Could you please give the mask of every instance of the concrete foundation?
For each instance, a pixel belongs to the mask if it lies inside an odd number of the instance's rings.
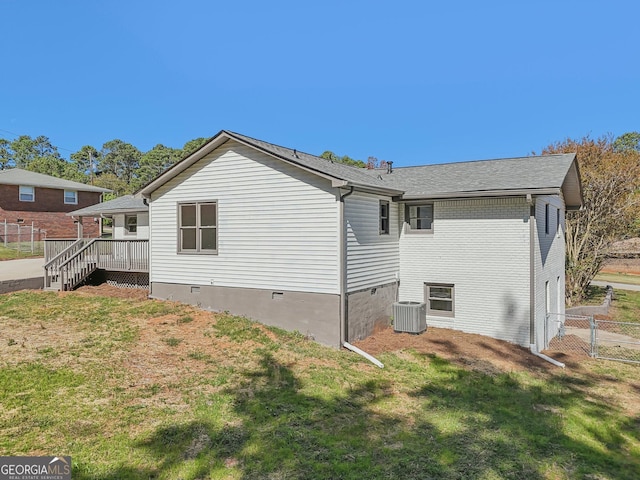
[[[372,334],[378,328],[385,327],[391,324],[392,310],[393,303],[397,301],[398,295],[398,282],[374,287],[347,294],[347,308],[348,330],[347,337],[349,342],[360,340],[365,338]]]
[[[227,311],[232,314],[244,316],[268,325],[276,326],[291,331],[297,331],[323,344],[340,348],[340,295],[271,290],[225,287],[202,285],[189,285],[151,282],[151,298],[165,299],[195,305],[202,308],[215,311]]]

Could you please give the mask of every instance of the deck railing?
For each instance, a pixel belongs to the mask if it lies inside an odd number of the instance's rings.
[[[74,243],[45,265],[45,288],[49,288],[58,283],[60,290],[68,290],[74,288],[96,269],[111,271],[148,272],[149,268],[148,240],[128,240],[92,239],[86,242],[80,240]]]
[[[60,272],[60,267],[69,259],[84,247],[88,239],[61,239],[57,240],[50,240],[45,243],[44,285],[45,289],[49,288],[59,280]]]

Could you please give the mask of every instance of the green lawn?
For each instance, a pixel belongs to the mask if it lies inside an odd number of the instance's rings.
[[[16,249],[12,248],[7,248],[0,244],[0,261],[16,259],[20,258],[41,257],[43,256],[43,250],[37,251],[33,253],[29,251],[20,251]]]
[[[599,273],[594,279],[606,282],[623,283],[636,285],[640,285],[640,275],[629,274],[623,273]]]
[[[432,356],[404,350],[379,356],[386,368],[378,369],[353,353],[322,347],[299,335],[266,328],[237,317],[217,316],[168,302],[111,298],[85,293],[18,292],[0,297],[0,455],[72,455],[74,479],[339,479],[637,479],[640,471],[640,371],[637,366],[586,359],[582,367],[567,371],[556,368],[486,374]]]

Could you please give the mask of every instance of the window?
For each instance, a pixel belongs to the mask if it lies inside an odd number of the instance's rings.
[[[64,190],[64,203],[67,204],[77,204],[78,200],[77,191],[73,190]]]
[[[560,208],[557,208],[557,218],[556,231],[559,235],[561,231],[561,212]]]
[[[454,284],[447,284],[425,283],[425,296],[427,307],[427,315],[449,317],[454,317]]]
[[[23,202],[34,202],[35,200],[35,196],[34,187],[32,186],[19,186],[19,200]]]
[[[216,253],[217,249],[217,202],[194,202],[190,203],[179,204],[179,228],[178,251],[182,253]]]
[[[128,234],[135,234],[137,231],[137,215],[125,215],[125,219],[124,223],[125,233]]]
[[[380,215],[379,222],[379,234],[389,234],[389,201],[380,201],[379,210],[380,208],[379,215]]]
[[[408,221],[409,231],[414,231],[433,232],[433,204],[426,204],[424,205],[408,205],[406,209],[406,216]]]
[[[545,234],[549,234],[549,204],[545,204]]]

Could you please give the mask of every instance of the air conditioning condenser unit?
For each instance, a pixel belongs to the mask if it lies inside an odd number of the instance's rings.
[[[424,332],[427,328],[426,321],[426,304],[422,302],[404,301],[393,303],[394,331],[399,332],[404,332],[416,334]]]

